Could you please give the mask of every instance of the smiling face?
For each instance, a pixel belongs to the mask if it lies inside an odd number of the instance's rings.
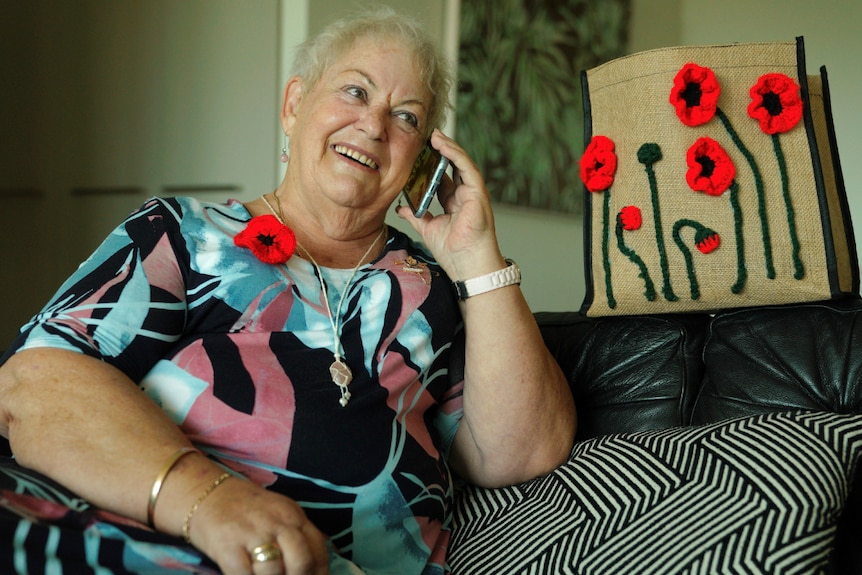
[[[290,139],[291,157],[285,182],[291,195],[323,213],[344,208],[364,211],[380,220],[406,182],[412,165],[424,143],[423,137],[431,95],[419,77],[408,50],[399,43],[361,37],[347,52],[333,63],[314,86],[307,86],[298,78],[291,78],[287,87],[282,119],[284,128]]]

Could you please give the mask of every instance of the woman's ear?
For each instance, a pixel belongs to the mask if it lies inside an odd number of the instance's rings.
[[[281,114],[282,127],[285,134],[290,137],[294,125],[296,121],[299,106],[301,102],[303,90],[303,81],[301,77],[297,76],[292,76],[287,82],[284,93],[283,104]]]

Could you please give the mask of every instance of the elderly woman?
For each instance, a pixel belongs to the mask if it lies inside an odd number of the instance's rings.
[[[77,556],[83,564],[128,568],[132,555],[168,570],[205,570],[211,559],[224,574],[377,573],[443,573],[451,518],[451,470],[484,487],[516,483],[549,471],[567,456],[575,425],[574,407],[563,377],[545,347],[516,281],[519,275],[498,249],[489,197],[481,175],[464,150],[437,130],[447,104],[449,80],[444,62],[414,23],[389,11],[337,23],[300,48],[295,72],[286,85],[280,123],[289,142],[286,176],[276,190],[248,203],[212,204],[183,198],[153,199],[125,221],[60,289],[48,306],[24,328],[0,367],[0,430],[9,440],[20,472],[50,478],[88,502],[83,548],[91,547],[95,524],[103,551]],[[383,222],[429,135],[431,143],[455,168],[439,196],[444,213],[415,219],[406,207],[396,208],[423,238],[424,249]],[[29,519],[50,515],[23,496],[9,504]],[[64,564],[63,545],[41,543],[49,560]],[[126,542],[111,565],[105,538]],[[16,537],[11,554],[35,547]],[[451,282],[463,282],[457,298]]]

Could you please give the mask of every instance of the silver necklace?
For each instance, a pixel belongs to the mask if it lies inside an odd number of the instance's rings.
[[[363,263],[386,230],[385,224],[372,243],[368,248],[352,271],[339,298],[334,316],[331,309],[326,285],[319,265],[308,250],[297,240],[297,246],[303,250],[313,265],[321,286],[324,301],[333,335],[334,353],[333,351],[334,360],[329,369],[332,381],[339,389],[341,393],[339,403],[342,407],[346,407],[351,397],[348,387],[353,378],[352,372],[343,359],[340,337],[340,328],[341,308],[351,284]],[[275,194],[272,195],[278,207],[277,212],[264,195],[262,199],[271,212],[276,216],[282,225],[286,225],[282,210],[281,204]]]

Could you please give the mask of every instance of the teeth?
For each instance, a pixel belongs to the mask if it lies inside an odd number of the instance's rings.
[[[378,167],[376,163],[366,156],[343,146],[335,146],[335,151],[340,154],[348,157],[366,166],[376,170]]]

